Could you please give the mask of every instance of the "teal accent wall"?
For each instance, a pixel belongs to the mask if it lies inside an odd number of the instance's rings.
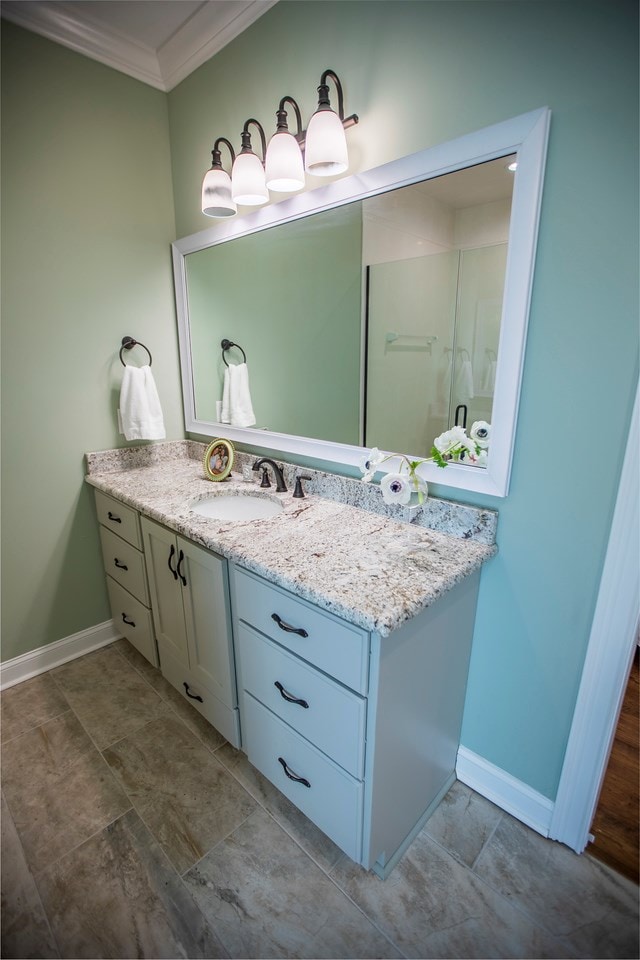
[[[7,660],[110,619],[91,489],[84,482],[84,452],[127,444],[117,432],[116,408],[122,373],[118,351],[123,334],[131,335],[149,346],[169,438],[184,437],[171,273],[170,242],[174,237],[166,95],[2,20],[2,659]]]
[[[637,4],[625,0],[484,0],[480,2],[283,0],[167,96],[11,25],[3,24],[3,627],[3,659],[7,660],[108,618],[91,497],[82,483],[84,451],[119,445],[114,414],[120,378],[116,347],[127,332],[151,347],[169,438],[181,436],[180,384],[168,241],[211,225],[200,213],[200,185],[217,135],[238,143],[243,122],[253,115],[268,125],[282,94],[292,94],[309,117],[322,69],[334,67],[345,84],[347,112],[357,111],[362,121],[347,134],[354,173],[544,105],[553,112],[529,334],[510,494],[506,500],[459,494],[442,486],[431,492],[499,508],[499,554],[483,571],[463,734],[464,745],[550,798],[555,797],[594,609],[625,447],[638,369],[638,135]]]
[[[355,1],[281,2],[168,95],[177,232],[182,237],[209,225],[199,210],[199,187],[215,137],[226,136],[237,144],[244,119],[255,116],[268,127],[283,93],[294,95],[308,119],[322,69],[335,68],[345,87],[346,111],[359,113],[362,122],[347,132],[353,173],[542,106],[551,107],[552,121],[520,412],[510,494],[505,501],[434,487],[431,492],[499,508],[499,554],[483,571],[463,731],[463,745],[550,798],[555,796],[588,640],[625,447],[638,370],[638,97],[637,4],[583,0],[412,2]]]

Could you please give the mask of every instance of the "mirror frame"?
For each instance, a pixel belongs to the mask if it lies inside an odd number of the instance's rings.
[[[517,152],[518,167],[515,175],[492,419],[492,439],[487,468],[450,464],[444,470],[429,462],[420,471],[426,480],[439,485],[503,497],[508,493],[519,402],[551,111],[544,107],[414,154],[275,203],[247,215],[220,222],[210,228],[176,241],[172,247],[185,422],[185,431],[215,438],[221,433],[235,442],[271,451],[357,467],[365,451],[362,447],[250,428],[235,427],[197,419],[191,353],[191,338],[185,258],[191,253],[324,211]],[[383,468],[383,472],[398,469],[393,459]]]

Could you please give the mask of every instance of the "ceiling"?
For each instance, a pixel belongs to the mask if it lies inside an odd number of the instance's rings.
[[[170,90],[249,26],[275,4],[278,0],[59,0],[1,0],[0,11],[2,17],[163,91]]]

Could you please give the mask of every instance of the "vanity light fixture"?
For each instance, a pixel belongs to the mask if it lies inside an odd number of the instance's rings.
[[[212,152],[212,165],[205,175],[202,185],[202,211],[205,215],[218,218],[225,218],[233,216],[237,213],[237,207],[232,197],[232,182],[230,177],[222,167],[219,145],[223,142],[228,148],[231,155],[232,165],[235,161],[235,155],[231,143],[222,136],[216,140]]]
[[[242,144],[241,151],[234,161],[232,171],[232,198],[238,204],[250,206],[260,206],[269,201],[269,195],[265,180],[265,171],[263,163],[266,152],[266,141],[263,128],[259,121],[252,118],[245,122],[241,136]],[[248,127],[252,124],[256,126],[260,135],[262,147],[263,161],[252,151],[251,136]]]
[[[286,96],[281,99],[276,115],[277,121],[276,133],[272,136],[267,149],[265,165],[266,173],[266,183],[269,190],[276,192],[296,192],[303,189],[305,183],[304,174],[304,166],[300,142],[303,138],[301,115],[298,105],[293,98]],[[289,132],[285,107],[285,103],[291,104],[295,111],[297,123],[297,136]]]
[[[353,115],[345,120],[344,115],[342,86],[335,72],[331,70],[324,70],[318,89],[318,108],[311,118],[306,134],[305,157],[305,170],[315,176],[333,176],[345,172],[348,167],[348,153],[344,128],[358,122],[358,115]],[[329,98],[329,87],[327,82],[330,77],[336,85],[338,101],[338,113],[332,110]]]
[[[233,216],[237,211],[237,205],[258,206],[269,202],[269,192],[293,193],[304,189],[305,171],[311,175],[321,177],[339,176],[349,168],[345,129],[358,123],[359,119],[356,113],[344,118],[344,98],[341,83],[334,71],[328,69],[323,72],[318,88],[318,106],[309,123],[308,130],[302,130],[301,112],[295,100],[288,95],[281,99],[276,113],[277,127],[267,149],[264,129],[258,120],[250,119],[245,122],[242,133],[242,145],[240,153],[235,158],[230,142],[220,137],[214,144],[212,167],[205,176],[202,187],[202,213],[216,218]],[[230,179],[222,168],[218,146],[223,141],[232,153],[232,173]],[[262,147],[262,162],[252,149],[249,128],[253,124],[259,131]],[[288,129],[286,104],[294,108],[298,131],[293,135]],[[329,79],[335,84],[337,96],[337,112],[332,109],[329,97]]]

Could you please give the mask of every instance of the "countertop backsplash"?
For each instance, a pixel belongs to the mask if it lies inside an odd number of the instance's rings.
[[[297,475],[309,476],[303,483],[304,492],[362,509],[394,520],[437,531],[462,539],[492,545],[496,542],[498,511],[458,503],[430,495],[422,507],[410,510],[402,506],[388,505],[384,502],[378,484],[363,482],[359,480],[289,463],[274,457],[275,462],[282,467],[287,487],[293,491]],[[169,460],[203,460],[207,444],[192,440],[178,440],[158,443],[153,443],[86,454],[87,474],[116,472],[161,464]],[[242,477],[244,467],[250,467],[259,455],[236,451],[232,474],[235,478]],[[257,473],[255,483],[259,486]]]

